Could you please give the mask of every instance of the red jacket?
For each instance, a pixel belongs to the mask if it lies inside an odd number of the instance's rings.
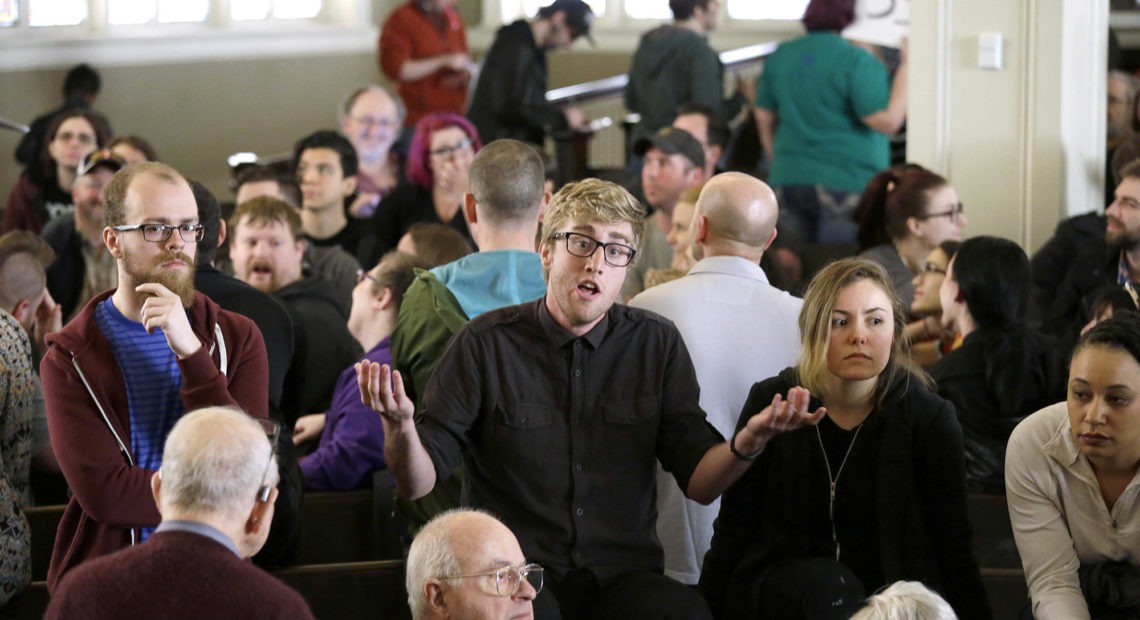
[[[95,307],[114,292],[109,291],[97,295],[60,331],[48,337],[49,348],[41,364],[49,430],[56,456],[73,494],[59,525],[48,573],[48,591],[54,590],[65,571],[86,560],[128,547],[137,540],[136,528],[157,526],[161,519],[151,492],[150,480],[153,472],[134,466],[127,392],[108,340],[95,323]],[[186,412],[206,406],[237,406],[255,417],[268,417],[268,367],[263,338],[254,323],[243,316],[225,311],[201,293],[196,293],[191,312],[191,327],[203,344],[197,353],[178,362],[183,382],[181,398]],[[224,360],[225,372],[218,372]]]
[[[379,43],[379,65],[384,74],[395,83],[407,110],[404,126],[411,127],[425,114],[435,111],[450,111],[463,115],[466,105],[468,83],[471,76],[468,72],[448,69],[440,70],[422,79],[410,82],[399,80],[400,70],[406,61],[454,53],[468,53],[464,23],[453,7],[446,8],[442,17],[446,20],[446,28],[442,32],[429,16],[415,6],[416,2],[412,0],[392,11],[383,26]]]

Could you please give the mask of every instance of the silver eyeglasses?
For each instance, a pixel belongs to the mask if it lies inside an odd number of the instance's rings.
[[[505,566],[498,569],[484,572],[453,575],[440,577],[447,580],[474,577],[493,577],[496,593],[500,597],[509,597],[517,594],[524,579],[534,588],[536,594],[543,589],[543,567],[537,564],[526,564],[519,566]]]
[[[277,444],[281,431],[281,425],[274,420],[266,418],[257,418],[256,421],[262,428],[266,435],[271,447],[270,455],[268,460],[259,485],[257,497],[259,501],[264,502],[268,501],[274,487],[266,483],[267,478],[271,467],[274,461],[274,457],[277,452]]]
[[[168,240],[174,230],[178,230],[180,236],[183,242],[190,243],[200,242],[204,237],[205,230],[203,224],[185,224],[177,225],[154,223],[149,224],[127,225],[113,226],[113,230],[124,232],[140,230],[145,241],[152,242],[164,242]]]
[[[618,243],[605,243],[584,234],[573,232],[558,232],[549,236],[551,240],[565,239],[567,251],[571,254],[583,258],[590,258],[598,248],[602,248],[605,262],[614,267],[624,267],[630,264],[637,252],[633,247]]]

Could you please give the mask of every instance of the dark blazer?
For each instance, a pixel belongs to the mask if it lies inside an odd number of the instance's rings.
[[[972,530],[968,520],[962,461],[961,433],[952,405],[926,390],[915,376],[903,374],[888,388],[886,396],[866,423],[874,453],[873,495],[865,500],[877,524],[878,552],[884,584],[863,583],[869,591],[897,580],[917,580],[942,593],[961,618],[982,619],[991,617],[972,546]],[[828,518],[826,500],[822,507],[809,501],[809,486],[817,482],[826,485],[826,480],[808,480],[813,460],[822,458],[815,428],[808,426],[774,437],[744,476],[725,492],[711,545],[703,566],[699,587],[717,616],[727,618],[743,617],[739,608],[751,587],[770,565],[789,559],[813,557],[809,550],[819,542],[811,539],[807,524]],[[784,394],[800,382],[792,368],[753,386],[737,428],[770,403],[775,393]],[[824,515],[807,515],[805,511],[823,509]],[[813,397],[809,411],[821,406]]]

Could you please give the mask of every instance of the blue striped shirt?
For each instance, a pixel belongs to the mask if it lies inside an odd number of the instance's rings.
[[[184,411],[180,395],[182,379],[176,356],[169,346],[161,328],[149,335],[142,324],[128,319],[115,307],[110,297],[97,306],[95,319],[98,327],[110,342],[112,351],[124,379],[129,404],[130,442],[136,466],[148,470],[158,470],[161,465],[165,438]],[[147,539],[154,528],[142,528],[142,541]]]

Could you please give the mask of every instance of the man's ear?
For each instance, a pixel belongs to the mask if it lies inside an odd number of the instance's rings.
[[[708,235],[708,223],[707,216],[702,214],[695,217],[696,225],[696,229],[693,233],[691,244],[703,244],[707,241]]]
[[[161,476],[160,471],[156,471],[151,477],[151,485],[152,495],[155,501],[156,506],[162,507],[159,501],[161,486]]]
[[[11,315],[22,325],[28,325],[28,313],[32,311],[30,300],[26,299],[20,299],[11,310]]]
[[[474,195],[469,192],[464,194],[464,198],[463,211],[466,222],[469,225],[478,223],[477,209],[476,208],[477,202]]]
[[[539,246],[538,250],[540,255],[540,259],[545,271],[549,271],[552,261],[552,256],[554,244],[548,240],[544,239],[539,241]]]
[[[447,605],[440,580],[434,579],[429,579],[423,586],[426,601],[430,609],[438,616],[443,617],[447,617]]]
[[[767,251],[777,237],[778,233],[778,230],[774,228],[769,238],[763,247],[763,251]]]
[[[692,187],[697,185],[707,180],[705,177],[705,169],[701,166],[694,165],[686,174],[689,186]]]
[[[354,175],[350,177],[346,177],[343,182],[343,189],[345,197],[351,196],[356,190],[357,186],[357,177],[358,176]]]
[[[217,247],[221,247],[224,243],[227,237],[227,225],[224,219],[220,219],[220,223],[218,237]]]
[[[265,502],[259,500],[255,502],[249,516],[246,521],[244,529],[247,534],[257,534],[264,527],[269,527],[271,521],[266,517],[278,497],[278,488],[271,488],[269,496]]]
[[[545,212],[548,207],[553,195],[552,192],[546,191],[543,194],[542,200],[537,215],[537,219],[540,224],[542,223],[545,215]]]
[[[105,226],[102,232],[103,241],[112,256],[117,259],[122,259],[122,249],[117,234],[110,226]]]
[[[715,173],[716,162],[720,161],[721,157],[723,154],[723,147],[719,145],[710,145],[708,148],[709,153],[707,154],[711,155],[712,161],[712,167]],[[706,164],[710,163],[706,161]]]

